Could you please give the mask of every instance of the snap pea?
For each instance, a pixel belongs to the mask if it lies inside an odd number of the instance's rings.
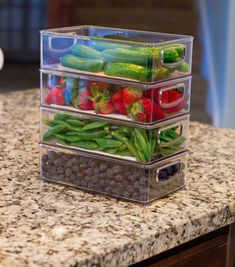
[[[149,139],[145,140],[144,136],[142,135],[140,130],[136,129],[134,130],[135,132],[135,143],[137,144],[138,148],[138,152],[140,152],[139,155],[141,158],[145,157],[145,158],[148,162],[151,158],[151,152],[150,147],[148,141],[149,143]],[[142,150],[144,154],[144,156],[143,157],[142,155]]]
[[[92,122],[83,127],[83,131],[94,129],[95,129],[107,126],[108,124],[107,122],[101,121],[95,121],[97,122]]]
[[[116,154],[120,156],[133,156],[129,150],[126,150],[122,151],[117,151]]]
[[[68,129],[73,129],[73,127],[66,122],[62,120],[55,120],[54,118],[53,123],[55,125],[63,125]]]
[[[117,148],[108,148],[103,151],[110,154],[116,154],[117,150]]]
[[[112,131],[111,133],[113,137],[122,142],[126,145],[129,151],[133,154],[136,159],[141,161],[141,159],[140,159],[138,154],[134,146],[131,141],[130,141],[125,137],[121,136],[117,131]]]
[[[52,120],[42,120],[42,122],[44,125],[51,126],[51,127],[55,126],[55,125]]]
[[[55,134],[59,133],[64,130],[66,126],[62,124],[60,124],[55,126],[54,126],[48,129],[43,135],[43,139],[44,141],[48,140],[54,136]]]
[[[66,141],[66,136],[59,134],[55,134],[54,136],[59,140],[66,142],[67,140]]]
[[[56,113],[55,117],[54,115],[54,120],[59,120],[63,121],[66,120],[71,117],[70,115],[66,114]]]
[[[96,138],[100,138],[105,136],[107,134],[106,131],[102,130],[98,131],[90,132],[77,132],[77,136],[83,140],[95,140]]]
[[[117,140],[107,139],[98,138],[96,139],[95,140],[99,146],[106,148],[116,148],[122,145],[124,143],[122,142]]]
[[[66,135],[69,136],[76,136],[77,135],[79,131],[78,130],[76,131],[72,131],[66,132]],[[77,129],[77,128],[76,127],[76,129]]]
[[[122,144],[122,145],[118,147],[118,151],[121,151],[119,152],[126,150],[127,148],[128,147],[124,144]]]
[[[78,137],[76,136],[75,136],[67,136],[65,137],[66,141],[71,142],[77,142],[82,140]]]
[[[84,126],[85,125],[84,121],[82,121],[75,119],[67,119],[66,122],[68,122],[70,125],[75,126]]]
[[[90,141],[86,140],[87,141],[82,141],[74,142],[69,145],[73,146],[78,147],[91,150],[99,148],[98,147],[98,146],[94,141]]]
[[[137,151],[140,161],[145,162],[146,162],[146,160],[145,156],[143,152],[139,150],[137,150]]]

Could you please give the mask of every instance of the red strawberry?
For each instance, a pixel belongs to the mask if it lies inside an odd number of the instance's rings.
[[[48,105],[52,104],[63,105],[61,106],[65,105],[65,103],[62,89],[58,87],[53,87],[50,91],[48,95],[46,96],[45,101]]]
[[[125,108],[127,108],[133,104],[133,103],[142,98],[143,94],[143,91],[140,89],[139,88],[125,87],[123,90],[123,103]]]
[[[110,114],[114,112],[115,111],[112,101],[108,101],[110,102],[102,102],[95,104],[95,108],[97,112],[97,113],[106,114]]]
[[[80,80],[78,84],[78,93],[76,97],[73,101],[73,105],[83,110],[93,110],[93,103],[90,99],[91,95],[91,92],[88,86],[88,84],[86,80]]]
[[[114,106],[115,110],[122,114],[126,115],[127,113],[127,111],[123,103],[123,90],[118,90],[112,97],[112,102]]]
[[[108,84],[104,82],[96,82],[93,81],[89,82],[89,87],[92,89],[98,89],[102,90],[103,89],[107,89],[108,88]]]
[[[160,107],[148,98],[143,98],[136,102],[129,108],[128,113],[129,117],[133,118],[137,120],[145,122],[149,122],[159,120],[164,119],[165,115],[164,114]]]
[[[97,113],[108,114],[112,113],[115,111],[111,98],[109,90],[104,88],[96,87],[96,86],[91,88],[91,95],[93,95],[89,98],[91,99],[93,103],[93,107],[94,107]]]

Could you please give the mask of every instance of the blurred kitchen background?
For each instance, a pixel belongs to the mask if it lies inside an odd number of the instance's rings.
[[[224,127],[235,128],[235,74],[234,60],[235,34],[234,28],[235,22],[235,0],[134,0],[39,0],[0,0],[0,48],[4,51],[5,61],[4,67],[0,72],[0,92],[4,93],[13,90],[20,90],[39,87],[39,29],[86,24],[164,32],[194,35],[193,73],[191,119]]]

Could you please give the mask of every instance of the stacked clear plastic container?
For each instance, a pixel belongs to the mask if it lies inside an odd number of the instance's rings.
[[[92,26],[73,27],[41,31],[41,105],[40,109],[41,117],[41,136],[40,173],[42,179],[106,194],[143,203],[147,203],[153,200],[166,195],[184,186],[184,179],[186,172],[187,150],[191,81],[191,63],[193,38],[189,36],[136,31]]]

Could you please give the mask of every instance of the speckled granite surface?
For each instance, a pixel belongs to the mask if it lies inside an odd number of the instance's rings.
[[[147,206],[140,206],[136,204],[91,194],[57,185],[40,183],[38,176],[38,120],[39,90],[29,90],[29,91],[5,94],[0,95],[0,191],[0,267],[18,266],[44,266],[71,266],[126,266],[145,259],[180,244],[235,221],[235,131],[218,129],[209,126],[191,122],[190,131],[190,147],[189,168],[186,183],[186,189],[179,191],[164,199],[156,201]]]

